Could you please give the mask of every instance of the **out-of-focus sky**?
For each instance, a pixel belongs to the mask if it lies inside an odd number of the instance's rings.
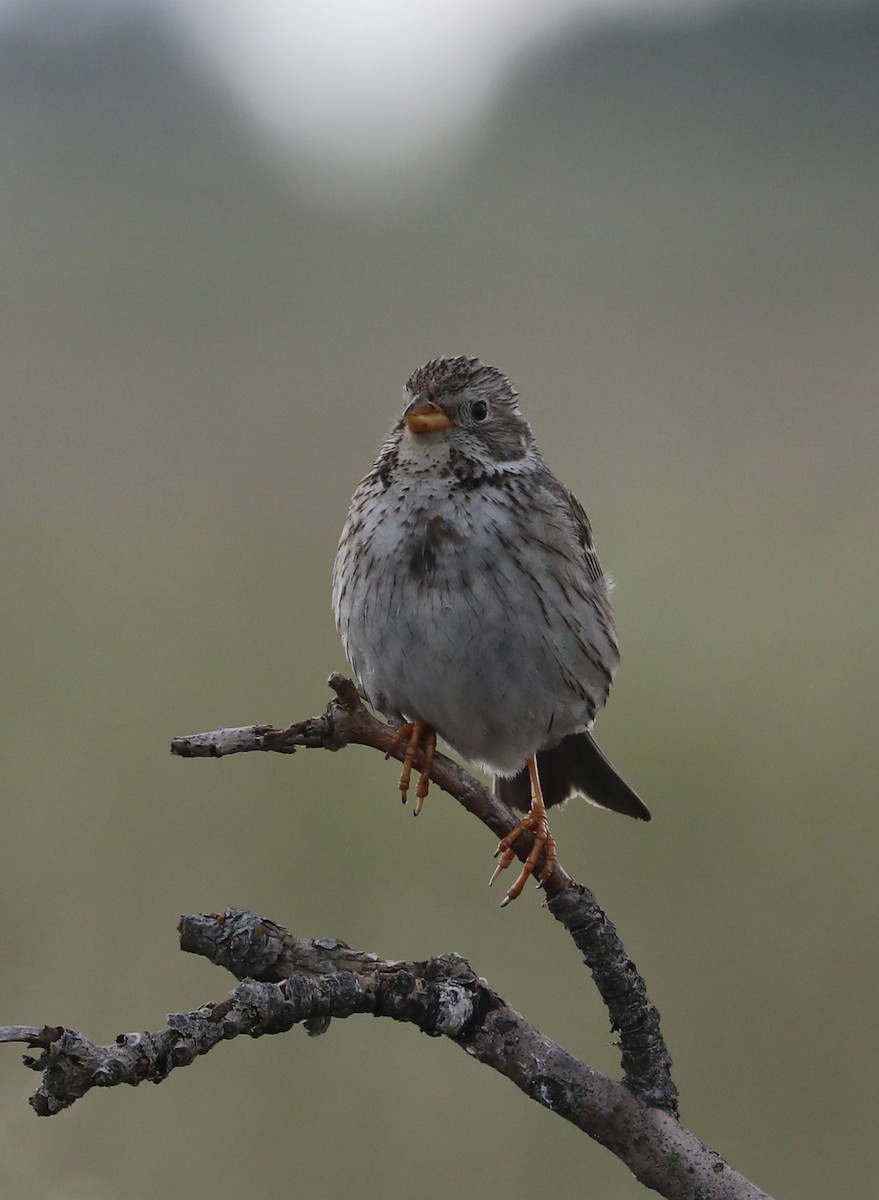
[[[292,4],[287,0],[83,0],[79,3],[52,0],[46,6],[46,33],[65,38],[75,24],[105,19],[121,9],[159,7],[170,14],[235,91],[245,108],[276,137],[280,150],[286,143],[353,167],[379,171],[396,166],[416,149],[434,148],[458,133],[495,94],[512,62],[543,39],[555,36],[561,23],[633,12],[658,18],[713,9],[730,0],[308,0]],[[29,8],[33,17],[34,0],[0,0],[0,17]]]

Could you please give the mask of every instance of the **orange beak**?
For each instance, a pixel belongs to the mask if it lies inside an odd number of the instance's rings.
[[[417,434],[435,432],[450,428],[453,424],[445,411],[438,405],[426,399],[422,394],[415,397],[405,410],[404,417],[407,426],[410,431]]]

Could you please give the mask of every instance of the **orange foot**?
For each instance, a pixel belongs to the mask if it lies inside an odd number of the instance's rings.
[[[399,787],[402,803],[407,803],[412,768],[417,754],[422,749],[423,757],[415,792],[416,800],[414,815],[419,815],[429,790],[429,780],[436,748],[436,731],[424,721],[403,724],[395,733],[385,757],[388,758],[399,750],[402,744],[408,740],[399,781]]]
[[[519,821],[513,830],[500,841],[494,856],[499,861],[489,882],[490,887],[503,870],[509,867],[516,857],[512,846],[524,831],[532,834],[534,842],[520,873],[506,894],[501,906],[505,906],[520,895],[528,878],[536,873],[538,886],[542,886],[551,876],[556,860],[556,843],[549,829],[535,758],[528,758],[528,765],[532,791],[532,800],[530,812]]]

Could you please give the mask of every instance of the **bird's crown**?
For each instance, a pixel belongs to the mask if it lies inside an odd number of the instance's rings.
[[[439,357],[426,363],[413,372],[406,384],[406,390],[412,396],[426,394],[434,401],[467,389],[489,395],[496,402],[514,405],[518,396],[507,378],[496,368],[482,363],[478,358],[465,356]]]

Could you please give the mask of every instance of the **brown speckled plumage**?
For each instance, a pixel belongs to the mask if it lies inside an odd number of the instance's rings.
[[[333,605],[344,646],[367,700],[395,722],[425,722],[466,759],[482,764],[496,775],[499,794],[513,806],[528,807],[527,759],[536,754],[547,806],[580,792],[597,805],[649,820],[648,810],[601,755],[590,734],[592,723],[606,701],[619,657],[607,579],[594,549],[590,524],[582,507],[545,465],[508,379],[474,357],[438,358],[415,370],[406,386],[406,407],[353,498],[335,562]],[[415,409],[433,412],[438,427],[414,433],[407,416]]]

